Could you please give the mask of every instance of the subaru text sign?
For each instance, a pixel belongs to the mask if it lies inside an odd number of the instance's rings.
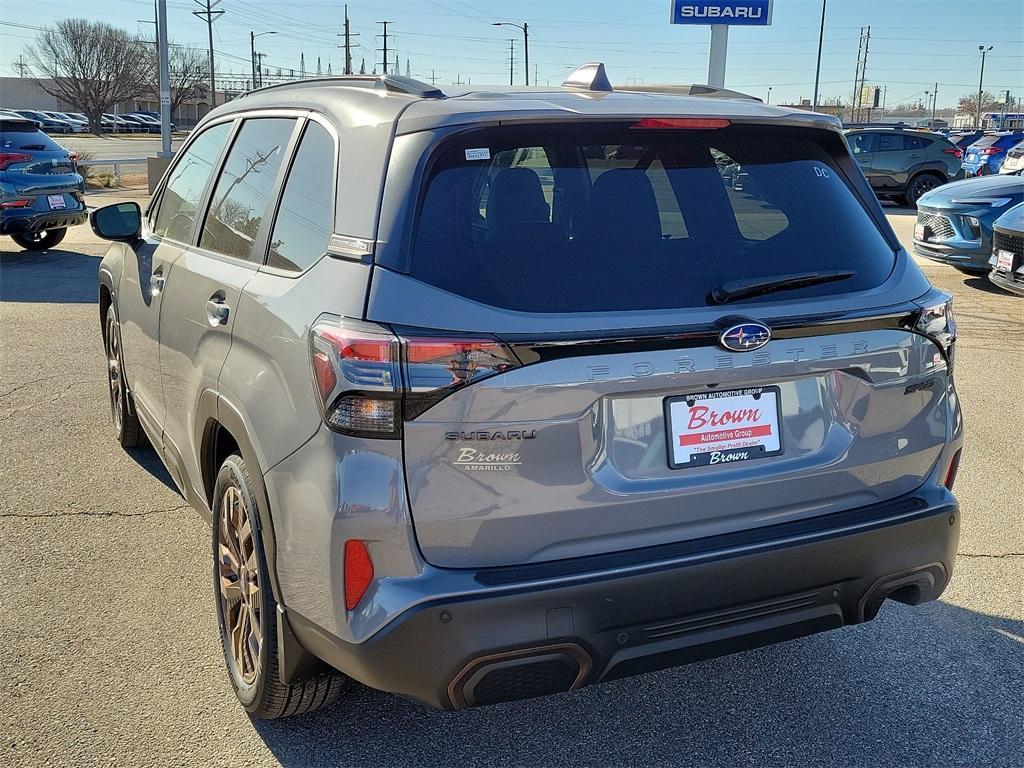
[[[687,25],[739,25],[766,26],[771,24],[772,0],[672,0],[671,23]]]

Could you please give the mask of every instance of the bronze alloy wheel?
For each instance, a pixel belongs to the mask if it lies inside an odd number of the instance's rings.
[[[218,518],[219,584],[223,624],[227,637],[226,648],[230,656],[230,660],[242,682],[250,686],[255,684],[261,672],[261,652],[264,638],[261,591],[257,558],[252,529],[242,494],[235,485],[227,485],[220,498]]]
[[[119,339],[119,333],[116,318],[113,312],[107,312],[105,342],[108,373],[108,382],[113,424],[119,435],[123,429],[123,415],[125,411],[125,390],[122,372]]]

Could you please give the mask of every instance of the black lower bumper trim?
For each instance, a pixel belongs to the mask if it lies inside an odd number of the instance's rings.
[[[56,215],[52,214],[29,217],[14,217],[0,220],[0,233],[5,235],[30,233],[42,230],[60,229],[83,224],[89,216],[85,210]]]
[[[706,551],[700,558],[624,569],[608,563],[609,570],[557,581],[549,570],[544,582],[503,583],[473,594],[421,604],[394,618],[384,629],[360,644],[344,642],[289,610],[293,630],[305,649],[362,683],[438,707],[455,708],[548,693],[698,660],[869,620],[887,598],[913,604],[938,598],[950,580],[960,527],[957,503],[945,489],[935,488],[898,501],[873,507],[875,518],[855,527],[844,525],[744,550]],[[847,523],[861,509],[820,519]],[[877,517],[883,507],[893,514]]]

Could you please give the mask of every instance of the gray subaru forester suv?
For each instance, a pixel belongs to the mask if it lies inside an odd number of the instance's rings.
[[[955,328],[949,296],[934,290],[897,241],[833,117],[765,105],[734,93],[693,85],[688,95],[612,90],[600,65],[588,65],[558,88],[448,91],[394,76],[319,79],[263,88],[210,112],[178,153],[144,214],[131,202],[96,210],[91,226],[112,243],[99,269],[99,303],[114,424],[122,446],[152,443],[184,497],[212,522],[212,574],[223,649],[234,688],[247,712],[273,718],[309,711],[342,695],[348,678],[435,706],[461,708],[552,693],[870,620],[888,597],[911,605],[939,597],[951,577],[960,526],[953,486],[963,437],[953,373]]]

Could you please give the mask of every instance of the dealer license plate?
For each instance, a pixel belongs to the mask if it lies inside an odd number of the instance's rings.
[[[674,469],[724,464],[782,454],[783,449],[780,431],[780,392],[778,387],[758,387],[739,390],[699,393],[666,398],[665,407],[668,443],[668,464]]]
[[[47,200],[49,207],[52,210],[66,209],[66,202],[63,194],[57,194],[53,195],[48,195]]]
[[[1011,251],[999,249],[997,252],[997,270],[1007,272],[1011,272],[1013,269],[1015,254]]]

